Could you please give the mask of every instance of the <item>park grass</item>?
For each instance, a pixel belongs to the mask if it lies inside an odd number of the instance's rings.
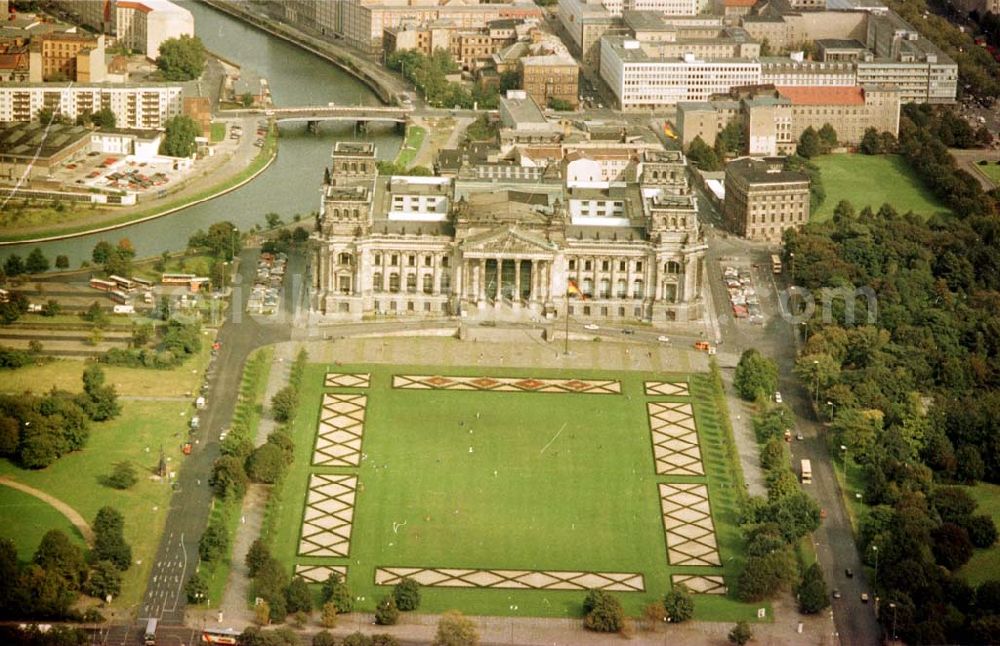
[[[79,530],[64,516],[56,509],[40,499],[18,490],[0,484],[0,538],[12,539],[17,549],[18,560],[24,563],[29,562],[45,533],[52,529],[59,529],[69,536],[71,541],[82,548],[86,548],[86,544]]]
[[[975,165],[976,170],[988,178],[995,184],[1000,185],[1000,163],[996,162],[991,162],[988,164],[981,165],[977,163]]]
[[[812,214],[811,221],[820,222],[830,219],[837,204],[842,200],[848,200],[857,212],[868,205],[876,212],[883,203],[889,203],[901,214],[911,211],[927,218],[938,213],[951,214],[950,210],[927,189],[900,155],[829,154],[812,160],[820,169],[826,197],[821,206]]]
[[[398,154],[395,163],[404,168],[409,168],[422,145],[427,133],[426,129],[420,126],[411,125],[406,128],[406,136],[401,146]]]
[[[84,450],[65,455],[47,469],[33,471],[23,470],[7,460],[0,460],[0,474],[47,492],[72,507],[91,523],[100,507],[109,505],[119,510],[125,518],[125,536],[133,550],[133,566],[124,574],[122,592],[111,606],[122,611],[140,602],[152,567],[161,534],[165,526],[172,488],[166,483],[154,480],[152,474],[158,463],[160,447],[164,451],[169,471],[178,471],[182,444],[186,437],[187,423],[193,409],[190,402],[124,401],[121,416],[113,420],[92,424],[90,438]],[[116,462],[131,460],[140,473],[140,481],[130,489],[121,491],[100,484]],[[0,524],[19,523],[20,518],[0,518]],[[19,553],[26,547],[18,544]]]
[[[632,616],[670,589],[671,573],[724,574],[731,589],[745,558],[737,523],[739,487],[733,487],[728,465],[724,423],[715,407],[712,387],[707,375],[692,375],[692,401],[700,436],[707,477],[655,476],[642,379],[665,379],[663,374],[643,373],[470,368],[432,369],[434,373],[548,377],[561,376],[615,378],[622,381],[624,395],[602,395],[396,390],[390,388],[391,374],[426,374],[426,368],[394,366],[338,366],[335,370],[371,372],[363,451],[368,455],[359,469],[310,466],[326,366],[310,364],[305,372],[298,414],[292,426],[296,456],[266,523],[272,552],[290,571],[295,563],[349,565],[348,581],[360,609],[370,611],[388,588],[373,585],[376,566],[416,566],[630,572],[644,574],[646,592],[616,594]],[[349,559],[297,557],[297,547],[309,473],[358,473],[361,484],[356,502]],[[657,484],[663,482],[707,482],[723,567],[668,566]],[[455,607],[469,614],[516,616],[580,617],[584,592],[566,591],[424,588],[421,612],[440,612]],[[715,621],[755,620],[756,607],[722,595],[698,595],[695,617]],[[394,534],[393,523],[405,521],[407,529]],[[671,376],[686,382],[687,375]]]
[[[167,370],[102,365],[108,384],[113,385],[120,396],[163,397],[183,397],[198,390],[205,367],[210,359],[211,347],[210,337],[206,334],[203,338],[202,348],[199,354],[174,368]],[[82,391],[82,373],[90,363],[73,359],[58,359],[41,364],[3,371],[1,391],[12,393],[30,392],[43,393],[53,388],[74,392]]]
[[[989,580],[996,579],[1000,568],[1000,542],[987,549],[975,549],[972,558],[959,572],[959,576],[964,577],[970,584],[977,585]],[[975,514],[986,514],[992,517],[995,523],[1000,525],[1000,485],[985,483],[980,483],[965,489],[975,499],[978,504]]]
[[[173,200],[142,211],[128,213],[115,218],[69,226],[28,233],[18,233],[14,227],[0,227],[0,242],[23,242],[56,236],[70,236],[80,234],[97,229],[103,229],[154,217],[158,217],[196,203],[217,197],[235,188],[266,168],[277,155],[278,139],[277,127],[271,126],[258,153],[246,168],[217,184],[189,196]],[[66,219],[51,221],[31,222],[30,226],[55,225]],[[94,213],[89,206],[74,212],[88,211],[88,218],[75,218],[81,220],[94,219],[90,216]],[[45,208],[45,212],[58,213],[52,209]],[[30,225],[22,222],[18,225],[22,227]]]

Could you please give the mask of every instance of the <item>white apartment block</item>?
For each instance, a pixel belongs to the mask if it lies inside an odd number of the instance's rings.
[[[617,16],[622,16],[624,11],[656,11],[668,16],[693,16],[700,12],[699,0],[604,0],[603,4],[610,14]]]
[[[800,51],[788,57],[761,57],[761,83],[778,86],[833,87],[854,86],[860,84],[854,62],[838,61],[829,62],[805,60]]]
[[[118,40],[130,48],[145,54],[149,59],[154,59],[158,56],[161,43],[166,40],[184,35],[194,36],[194,21],[191,12],[167,0],[118,0],[115,7],[116,17],[116,32]]]
[[[153,129],[163,128],[170,118],[183,113],[182,89],[181,85],[149,85],[135,86],[116,84],[74,85],[68,87],[64,84],[38,83],[34,84],[0,84],[0,122],[31,121],[44,108],[48,108],[73,120],[85,112],[96,112],[106,107],[115,112],[117,128]]]
[[[606,37],[601,41],[600,56],[600,75],[614,93],[622,110],[635,110],[654,109],[672,106],[681,101],[704,101],[714,94],[724,93],[734,86],[759,84],[761,76],[761,63],[755,59],[716,59],[700,60],[690,54],[680,58],[661,59],[650,56],[640,42],[620,37]]]

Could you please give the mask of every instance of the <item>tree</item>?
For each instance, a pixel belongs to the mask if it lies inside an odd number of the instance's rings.
[[[830,597],[822,571],[817,563],[813,563],[805,572],[798,590],[798,599],[800,612],[807,614],[816,614],[830,605]]]
[[[669,592],[666,595],[663,602],[663,607],[670,623],[680,623],[688,620],[694,615],[694,601],[687,587],[682,584],[678,584]]]
[[[114,251],[113,245],[109,242],[105,240],[100,240],[94,247],[92,251],[92,261],[96,264],[102,265],[106,263],[111,255]]]
[[[992,547],[997,540],[998,536],[997,528],[991,516],[983,514],[979,515],[970,516],[965,522],[963,526],[967,530],[970,540],[975,547],[985,549]]]
[[[138,480],[138,476],[134,465],[128,461],[122,461],[115,464],[112,474],[106,478],[106,483],[113,488],[121,490],[125,490],[131,488]]]
[[[973,553],[973,546],[967,531],[962,527],[953,523],[947,522],[931,531],[933,541],[932,548],[936,562],[948,569],[954,571],[966,563],[971,557]]]
[[[402,611],[413,611],[419,608],[421,598],[420,587],[416,581],[407,577],[403,577],[394,587],[393,594],[398,609]]]
[[[271,620],[271,610],[270,605],[265,599],[258,604],[255,605],[254,611],[255,621],[257,624],[262,626],[270,624]],[[246,640],[242,639],[243,635],[241,635],[240,643],[247,643]],[[244,632],[244,634],[251,629],[247,628]]]
[[[208,584],[199,572],[195,571],[189,578],[185,585],[185,592],[188,602],[198,604],[208,601]]]
[[[292,235],[292,239],[294,244],[298,246],[303,244],[308,241],[310,235],[308,230],[301,226],[298,226],[293,230]]]
[[[810,159],[819,155],[821,151],[821,146],[818,134],[811,125],[805,129],[800,137],[796,150],[796,154],[806,159]]]
[[[211,563],[213,563],[223,558],[228,551],[230,542],[230,538],[227,530],[224,524],[217,521],[212,521],[206,528],[199,542],[199,554],[202,560]]]
[[[836,132],[830,123],[824,123],[824,124],[817,133],[819,139],[821,151],[824,153],[829,153],[830,151],[838,146],[838,137]]]
[[[188,81],[200,77],[204,70],[206,58],[206,54],[203,42],[196,36],[182,35],[178,38],[170,38],[160,43],[159,54],[156,60],[156,64],[165,81]]]
[[[248,569],[248,574],[250,578],[256,577],[260,569],[271,556],[266,543],[259,537],[253,541],[247,552],[244,563]]]
[[[67,255],[63,254],[58,254],[55,259],[55,267],[58,269],[67,269],[69,266],[69,260]]]
[[[332,602],[336,607],[339,613],[348,613],[352,611],[353,607],[353,596],[346,582],[340,574],[332,572],[322,586],[321,596],[324,602]]]
[[[948,522],[961,525],[976,509],[977,503],[963,487],[947,486],[934,488],[929,497],[929,501],[940,516],[943,522]]]
[[[298,405],[298,392],[296,388],[289,385],[280,389],[272,398],[271,402],[272,414],[275,419],[280,422],[288,422],[292,417]]]
[[[124,538],[124,518],[121,513],[111,506],[104,506],[98,512],[93,523],[93,529],[95,538],[93,552],[98,560],[106,560],[112,562],[119,570],[124,571],[130,567],[132,558],[131,548]]]
[[[35,247],[28,256],[25,265],[26,272],[33,274],[46,272],[50,267],[49,261],[39,247]]]
[[[321,617],[320,621],[321,625],[327,628],[334,628],[337,624],[337,618],[338,612],[336,604],[332,602],[327,602],[322,605],[321,612]]]
[[[244,108],[248,108],[252,106],[254,102],[254,98],[253,94],[248,91],[244,93],[241,97],[241,103]]]
[[[67,590],[78,591],[86,579],[88,571],[82,550],[71,542],[66,534],[60,530],[54,529],[48,531],[43,537],[33,557],[33,563],[48,572],[59,578],[65,585]]]
[[[86,593],[91,596],[101,599],[105,599],[108,597],[117,597],[121,589],[121,573],[114,563],[104,560],[96,562],[90,572],[85,589]]]
[[[881,153],[880,138],[877,129],[873,127],[869,127],[865,131],[859,146],[859,150],[866,155],[876,155]]]
[[[313,638],[311,644],[313,646],[337,646],[337,640],[329,631],[323,630],[316,634]]]
[[[114,418],[120,413],[121,407],[117,399],[117,394],[113,385],[105,385],[105,376],[102,368],[95,364],[87,367],[83,374],[84,393],[87,399],[85,403],[87,414],[93,421],[103,421]]]
[[[584,627],[588,630],[608,633],[619,632],[624,628],[625,622],[624,610],[617,598],[602,590],[590,590],[584,602],[583,607],[585,613],[584,622]]]
[[[167,121],[165,135],[159,150],[160,154],[168,156],[185,158],[190,157],[196,152],[195,138],[201,134],[200,129],[195,121],[186,115],[178,115]]]
[[[381,598],[377,604],[374,618],[377,625],[395,625],[398,621],[400,612],[392,595],[386,595]]]
[[[854,219],[855,215],[854,207],[849,200],[840,200],[835,207],[833,217],[835,222],[839,223],[843,221]]]
[[[221,221],[211,224],[207,233],[199,230],[189,238],[188,247],[192,249],[206,249],[215,259],[230,261],[239,253],[242,244],[237,227],[230,221]]]
[[[229,497],[242,498],[246,491],[248,479],[243,466],[243,461],[232,456],[223,456],[215,461],[209,483],[213,488],[217,496],[224,498]]]
[[[735,371],[733,385],[740,397],[748,401],[752,401],[761,398],[769,399],[777,389],[777,367],[774,362],[760,354],[756,349],[751,348],[743,352]]]
[[[107,322],[107,316],[104,310],[98,302],[94,301],[89,307],[80,314],[81,318],[94,324],[99,327],[105,325]]]
[[[739,155],[746,149],[745,134],[742,126],[738,120],[731,120],[717,136],[715,153],[721,159],[729,155]]]
[[[432,646],[477,646],[479,642],[479,635],[474,623],[455,609],[444,613],[439,620],[435,637],[432,642]]]
[[[25,272],[25,266],[24,262],[20,256],[16,254],[11,254],[5,261],[3,266],[4,272],[8,278],[16,278]]]
[[[687,153],[688,158],[702,170],[711,172],[721,170],[723,165],[715,151],[710,147],[706,143],[700,136],[696,136],[689,146]]]
[[[558,98],[554,97],[550,97],[548,102],[551,109],[557,111],[572,111],[573,107],[572,103],[563,99]]]
[[[312,608],[312,599],[311,594],[305,581],[301,576],[296,576],[292,580],[287,589],[285,594],[287,607],[288,611],[293,613],[302,612],[311,612]]]
[[[739,621],[728,634],[728,640],[732,643],[738,646],[743,646],[753,639],[753,632],[748,622],[744,621]]]
[[[102,108],[92,115],[92,121],[95,126],[102,129],[112,129],[116,127],[116,117],[114,112],[108,107]]]
[[[251,481],[258,483],[272,484],[278,481],[285,471],[286,463],[283,451],[276,444],[266,443],[253,450],[246,462],[246,472]]]
[[[794,557],[786,546],[763,556],[752,556],[747,559],[746,564],[738,579],[737,586],[737,595],[740,600],[747,602],[757,602],[773,596],[790,585],[795,577],[796,569]]]
[[[41,314],[46,317],[53,317],[58,315],[62,310],[60,303],[54,299],[49,299],[44,305],[43,303]]]

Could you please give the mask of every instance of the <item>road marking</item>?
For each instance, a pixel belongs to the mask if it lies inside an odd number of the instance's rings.
[[[184,534],[181,532],[180,539],[180,545],[182,550],[183,562],[180,579],[183,579],[186,572],[187,560],[186,548],[184,544]],[[176,611],[181,590],[182,585],[179,580],[176,594],[174,598],[174,604],[171,612]]]

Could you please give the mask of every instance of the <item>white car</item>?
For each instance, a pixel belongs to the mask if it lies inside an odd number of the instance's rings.
[[[660,335],[662,336],[657,336],[657,340],[662,343],[670,343],[670,341],[669,337]]]
[[[776,403],[780,404],[783,402],[782,397],[780,391],[776,391],[774,395],[774,399]]]
[[[589,323],[584,326],[584,329],[593,331],[598,330],[600,329],[598,325],[593,323]]]

